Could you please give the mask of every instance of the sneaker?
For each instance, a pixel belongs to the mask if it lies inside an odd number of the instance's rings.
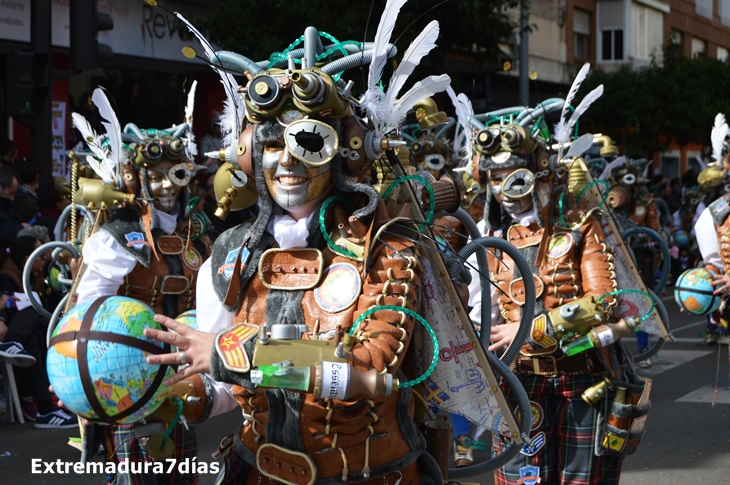
[[[2,357],[4,361],[18,367],[27,367],[36,363],[36,358],[26,352],[22,345],[16,342],[7,342],[3,343],[0,343],[0,357]]]
[[[474,465],[473,454],[473,448],[465,446],[464,443],[468,435],[461,435],[456,439],[455,446],[455,457],[454,465],[456,468],[470,466]]]
[[[62,410],[58,409],[50,413],[42,415],[37,414],[34,427],[44,429],[69,429],[78,427],[78,421],[76,417],[73,417]]]
[[[639,363],[639,367],[642,368],[647,369],[652,367],[652,363],[651,358],[648,358],[640,362]]]
[[[730,336],[727,335],[719,337],[718,342],[721,345],[730,345]]]
[[[705,338],[696,345],[699,345],[704,346],[708,346],[716,344],[718,340],[718,335],[713,333],[709,333],[704,337]]]
[[[32,398],[28,397],[22,397],[20,401],[20,406],[23,413],[25,419],[32,422],[36,422],[37,410],[35,403],[34,403]]]

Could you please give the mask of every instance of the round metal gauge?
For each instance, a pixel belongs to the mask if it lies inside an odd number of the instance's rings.
[[[522,168],[516,170],[503,179],[502,188],[503,196],[512,199],[520,199],[530,194],[534,188],[534,174],[526,169]]]
[[[338,153],[339,142],[337,133],[332,127],[320,121],[309,119],[292,122],[286,129],[284,135],[284,140],[290,153],[296,158],[309,166],[321,166],[331,161],[334,156]]]

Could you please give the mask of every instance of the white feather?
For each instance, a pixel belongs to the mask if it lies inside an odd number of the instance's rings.
[[[198,152],[193,131],[193,119],[195,96],[197,85],[197,80],[194,80],[189,91],[185,111],[185,118],[184,122],[188,124],[187,135],[184,139],[186,148],[186,152],[188,159],[192,161]]]
[[[374,41],[373,55],[369,70],[368,85],[368,90],[374,89],[377,84],[380,80],[388,57],[388,45],[400,10],[407,0],[388,0],[379,23]]]
[[[116,182],[117,175],[121,173],[122,168],[125,158],[122,146],[121,130],[121,126],[113,109],[107,97],[102,89],[96,88],[92,95],[92,101],[98,109],[104,127],[109,140],[109,155],[101,161],[110,175],[111,179],[109,182]]]
[[[396,102],[393,109],[384,120],[387,126],[395,127],[399,126],[405,118],[409,110],[419,101],[432,96],[437,93],[444,91],[450,84],[450,77],[445,74],[437,76],[430,76],[418,82]]]
[[[393,105],[404,84],[415,68],[420,62],[422,58],[428,54],[432,49],[436,47],[436,40],[439,34],[439,23],[435,20],[428,24],[417,38],[410,44],[390,81],[385,101],[386,105]]]
[[[604,88],[603,85],[599,85],[598,87],[593,90],[587,95],[583,99],[580,104],[576,107],[568,123],[569,129],[572,129],[579,118],[591,105],[595,101],[602,96]]]
[[[448,86],[446,90],[451,100],[454,105],[457,117],[458,125],[455,130],[455,135],[453,145],[453,149],[454,153],[458,154],[465,139],[465,145],[466,151],[464,158],[468,159],[471,155],[472,145],[472,137],[470,136],[472,129],[468,119],[473,115],[473,108],[471,102],[465,94],[461,93],[457,96],[451,86]]]
[[[108,152],[98,144],[98,135],[84,116],[74,112],[71,114],[73,126],[77,128],[83,137],[83,140],[92,152],[96,156],[100,159],[106,158],[108,156]]]
[[[724,116],[721,112],[716,115],[714,126],[711,133],[712,159],[719,163],[722,159],[722,153],[724,146],[724,141],[728,134],[729,128]]]
[[[211,64],[211,66],[219,75],[225,91],[227,99],[225,103],[225,108],[219,124],[221,128],[222,142],[222,147],[227,147],[237,142],[245,115],[245,103],[240,97],[238,91],[239,86],[233,75],[223,71]],[[188,21],[180,14],[175,12],[176,17],[181,20],[196,37],[203,47],[205,51],[207,58],[210,59],[215,55],[215,51],[212,46],[204,36]]]
[[[607,180],[610,176],[612,172],[615,168],[619,167],[624,164],[625,164],[626,160],[626,156],[622,156],[617,158],[613,161],[606,165],[606,166],[601,174],[598,178],[600,180]]]
[[[562,159],[563,144],[571,140],[571,131],[568,125],[567,115],[569,111],[569,108],[579,89],[582,83],[586,78],[590,68],[590,63],[585,63],[577,75],[572,84],[568,94],[565,99],[561,114],[560,120],[555,129],[555,140],[559,143],[558,154],[558,159]]]
[[[579,156],[589,149],[593,143],[593,134],[584,134],[572,143],[565,156],[567,159]]]

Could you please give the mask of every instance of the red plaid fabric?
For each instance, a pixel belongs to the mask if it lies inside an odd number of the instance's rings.
[[[496,473],[496,482],[501,485],[520,485],[520,469],[527,466],[539,467],[540,485],[615,485],[619,483],[622,458],[606,456],[596,456],[594,452],[596,429],[597,410],[583,401],[580,395],[587,389],[602,379],[590,374],[571,377],[565,376],[554,378],[538,376],[525,376],[520,379],[531,401],[538,404],[542,410],[542,423],[531,431],[531,439],[541,432],[546,434],[545,444],[532,457],[519,453]],[[500,452],[511,443],[495,433],[493,440],[493,451]],[[513,410],[518,408],[516,400],[507,389],[508,398]]]
[[[134,438],[134,425],[111,425],[105,427],[105,446],[110,459],[117,463],[127,460],[131,463],[153,462],[154,460],[143,451],[138,439]],[[150,466],[149,473],[137,473],[144,468],[137,466],[135,471],[114,476],[107,476],[107,480],[110,485],[197,485],[198,479],[196,472],[184,474],[180,473],[178,467],[174,466],[170,473],[166,473],[170,467],[170,462],[163,462],[165,473],[161,474],[153,474]],[[169,439],[176,445],[172,458],[178,463],[187,459],[190,463],[197,454],[196,438],[193,426],[186,430],[181,424],[177,424],[173,429]]]

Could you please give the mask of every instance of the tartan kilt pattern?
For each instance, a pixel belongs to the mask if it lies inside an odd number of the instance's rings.
[[[583,401],[580,394],[602,379],[590,373],[576,376],[562,376],[554,378],[539,376],[525,376],[519,377],[531,402],[537,403],[542,409],[542,422],[530,432],[531,439],[541,432],[545,432],[545,444],[532,457],[519,453],[494,474],[498,485],[518,485],[520,481],[520,468],[530,465],[540,468],[540,485],[615,485],[619,483],[622,459],[609,456],[595,456],[594,451],[596,436],[597,410]],[[511,443],[494,432],[492,450],[499,453]],[[512,408],[517,409],[517,401],[506,388],[507,397]]]
[[[143,450],[138,440],[134,436],[134,425],[111,425],[105,427],[105,447],[107,451],[107,461],[113,461],[118,464],[122,461],[139,462],[154,462],[155,460],[147,455]],[[166,473],[160,474],[147,473],[137,474],[130,473],[122,474],[118,473],[115,477],[107,476],[108,485],[197,485],[198,479],[196,472],[181,474],[176,466],[167,474],[171,462],[162,462]],[[190,426],[187,431],[179,422],[174,427],[169,439],[174,443],[175,447],[172,458],[178,463],[187,459],[191,462],[197,454],[197,447],[194,427]]]

